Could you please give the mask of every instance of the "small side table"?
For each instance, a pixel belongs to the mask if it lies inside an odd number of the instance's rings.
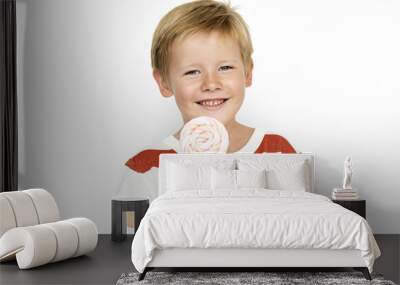
[[[361,217],[366,218],[366,200],[332,200],[333,202],[338,204],[345,208],[350,210],[356,213],[361,216]]]
[[[127,238],[126,229],[126,221],[123,217],[125,211],[135,211],[135,234],[140,223],[146,212],[149,206],[149,200],[146,198],[124,197],[114,197],[112,200],[112,217],[111,226],[112,228],[111,233],[111,237],[112,241],[122,241]]]

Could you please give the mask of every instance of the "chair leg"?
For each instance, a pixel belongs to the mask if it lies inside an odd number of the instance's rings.
[[[139,274],[138,281],[140,281],[144,279],[146,274],[148,270],[146,267],[143,272]]]
[[[363,274],[366,280],[372,280],[371,276],[367,267],[355,267],[354,269],[358,271],[361,271]]]

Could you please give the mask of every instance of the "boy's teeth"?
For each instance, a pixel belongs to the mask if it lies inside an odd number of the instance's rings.
[[[213,100],[206,100],[199,102],[202,104],[200,105],[211,106],[215,106],[220,104],[224,102],[224,100],[222,99],[215,99]]]

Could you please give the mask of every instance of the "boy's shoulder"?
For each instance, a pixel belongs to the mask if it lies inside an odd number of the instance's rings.
[[[274,153],[278,152],[285,153],[296,153],[296,151],[293,146],[289,143],[287,139],[280,135],[276,134],[271,134],[265,133],[262,140],[259,145],[255,152],[256,153]]]
[[[125,165],[132,170],[139,173],[145,173],[154,167],[157,168],[159,167],[159,158],[160,154],[169,153],[177,153],[175,147],[166,139],[161,142],[161,143],[144,148],[126,161]]]
[[[140,173],[144,173],[151,169],[153,167],[159,168],[159,155],[165,153],[176,153],[175,151],[171,149],[167,150],[159,149],[147,149],[140,152],[129,159],[125,164],[126,166],[135,171]]]
[[[284,153],[296,153],[295,149],[291,145],[286,138],[278,134],[272,134],[261,128],[255,128],[253,133],[249,140],[244,147],[237,152],[250,153],[275,153],[279,152]]]

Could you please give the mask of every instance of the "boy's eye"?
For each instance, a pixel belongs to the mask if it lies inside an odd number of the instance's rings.
[[[185,71],[184,75],[196,75],[200,73],[200,71],[198,70],[191,70],[186,72]]]
[[[233,66],[225,65],[227,66],[221,66],[220,69],[224,71],[231,69],[233,69]]]

